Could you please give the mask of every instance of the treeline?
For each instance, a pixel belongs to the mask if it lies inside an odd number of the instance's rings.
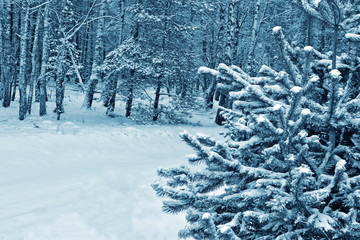
[[[286,66],[278,61],[278,54],[271,31],[274,26],[281,25],[293,41],[289,44],[300,46],[309,45],[322,52],[332,51],[334,23],[338,26],[337,36],[345,33],[344,27],[359,29],[358,18],[346,23],[347,16],[356,16],[355,12],[359,12],[359,1],[341,1],[341,14],[337,20],[325,15],[317,16],[311,9],[326,7],[321,1],[307,2],[308,7],[303,8],[306,1],[264,0],[251,1],[219,0],[118,0],[114,1],[102,0],[26,0],[22,1],[0,0],[0,99],[4,108],[9,107],[19,91],[19,119],[24,120],[27,114],[31,114],[33,101],[40,101],[39,116],[46,115],[47,89],[52,82],[56,87],[56,112],[59,120],[64,110],[63,102],[66,82],[75,82],[84,93],[84,107],[91,108],[96,90],[101,92],[102,100],[110,116],[114,110],[116,97],[119,93],[126,102],[126,116],[130,117],[133,109],[134,99],[142,97],[147,89],[153,88],[155,91],[144,94],[150,99],[152,109],[151,118],[156,121],[160,113],[160,97],[166,95],[178,99],[177,103],[181,105],[191,102],[193,97],[202,95],[208,107],[212,107],[215,100],[224,106],[228,104],[226,91],[216,91],[217,79],[211,76],[197,76],[198,67],[204,65],[213,68],[220,63],[239,65],[251,75],[255,75],[263,64],[273,67],[280,70]],[[348,45],[340,41],[336,49],[346,49]]]

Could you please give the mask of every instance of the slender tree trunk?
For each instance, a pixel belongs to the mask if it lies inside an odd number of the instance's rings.
[[[263,2],[265,1],[257,0],[255,7],[255,11],[254,16],[252,28],[250,45],[246,63],[249,70],[249,73],[254,72],[252,68],[253,66],[254,56],[257,43],[258,36],[260,29],[261,25],[262,25],[265,14],[267,10],[268,2],[268,0],[266,0],[265,5],[262,16],[259,20],[261,3],[265,3]]]
[[[221,90],[219,102],[219,106],[225,107],[228,100],[228,93],[227,93],[222,90]],[[222,116],[221,112],[223,111],[220,109],[218,109],[217,114],[215,119],[215,123],[219,125],[222,125],[225,120],[226,119]]]
[[[12,40],[11,21],[12,21],[11,16],[11,4],[7,1],[0,1],[6,6],[1,6],[1,7],[6,14],[3,14],[6,16],[4,20],[5,22],[3,26],[4,26],[4,32],[5,30],[4,39],[4,44],[3,69],[2,67],[3,78],[2,78],[4,90],[3,91],[3,100],[2,105],[6,108],[10,106],[11,100],[11,73],[10,75],[11,67],[11,55],[12,43],[11,45]]]
[[[229,61],[231,57],[229,59],[229,56],[225,56],[226,52],[225,53],[224,48],[225,46],[224,41],[226,37],[225,22],[225,3],[221,2],[220,1],[219,19],[220,23],[219,32],[217,38],[217,45],[216,49],[217,59],[217,63],[220,63],[224,61]],[[217,124],[221,124],[224,120],[220,113],[221,113],[221,109],[218,109],[215,121]],[[224,106],[226,102],[226,96],[223,96],[223,97],[219,99],[219,106]],[[215,100],[217,100],[216,97]]]
[[[96,36],[94,54],[94,58],[93,60],[91,74],[89,79],[87,83],[86,92],[84,101],[83,106],[87,108],[91,108],[95,91],[96,87],[97,84],[100,78],[101,71],[100,70],[100,66],[103,60],[103,35],[104,35],[103,31],[104,25],[105,25],[103,16],[105,15],[105,1],[103,1],[101,6],[100,13],[99,12],[100,19],[97,25],[96,30]]]
[[[81,44],[81,49],[80,61],[83,66],[86,66],[87,49],[87,42],[88,30],[89,26],[86,26],[86,27],[83,34]],[[85,74],[84,74],[86,71],[86,69],[83,69],[82,72],[83,73],[82,76],[84,76],[85,80],[88,76]]]
[[[193,91],[194,87],[194,81],[195,83],[195,90],[199,90],[200,81],[200,77],[193,77],[195,70],[194,72],[195,67],[194,60],[195,49],[194,45],[195,39],[195,34],[193,30],[190,30],[189,49],[189,55],[190,57],[188,61],[187,60],[188,66],[188,70],[183,82],[181,97],[185,99],[186,95],[191,95]],[[190,17],[189,22],[190,26],[194,26],[194,18],[196,15],[193,2],[191,0],[189,4],[190,6]],[[168,36],[167,32],[168,24],[168,14],[169,13],[165,12],[165,27],[164,25],[165,31],[164,30],[165,36],[165,40]],[[164,44],[163,48],[165,51],[165,41]],[[195,79],[191,81],[190,79]]]
[[[307,17],[306,22],[307,26],[306,31],[306,37],[305,42],[307,46],[313,46],[312,43],[312,28],[313,20],[311,15],[305,12],[304,13]]]
[[[107,96],[107,102],[106,104],[107,110],[106,114],[109,115],[113,112],[114,112],[115,106],[116,95],[117,89],[118,78],[118,74],[113,74],[113,75],[109,77],[109,84]]]
[[[120,19],[120,29],[119,46],[124,40],[124,36],[125,20],[125,12],[126,14],[125,7],[125,2],[127,1],[123,0],[119,0],[119,4],[120,12],[121,16],[120,17],[121,21]]]
[[[219,2],[220,7],[219,14],[219,30],[216,42],[216,48],[215,52],[216,56],[216,60],[215,65],[224,61],[224,52],[225,28],[225,3],[221,2]]]
[[[240,10],[242,6],[240,3],[242,3],[238,1],[236,2],[235,3],[235,9],[236,23],[234,37],[235,35],[234,50],[234,60],[233,60],[235,65],[240,65],[240,56],[238,55],[242,54],[242,50],[239,51],[239,47],[240,43],[242,40],[240,36],[240,31],[247,17],[248,13],[246,12],[244,15]]]
[[[323,34],[322,33],[320,39],[319,44],[320,46],[319,49],[322,53],[323,52],[325,51],[326,39],[325,34],[326,36],[325,32],[326,34],[326,24],[322,21],[320,22],[321,26],[321,31]]]
[[[335,105],[336,92],[337,84],[337,80],[336,82],[334,78],[331,83],[330,100],[330,113],[328,121],[328,124],[330,128],[329,135],[329,140],[331,144],[331,150],[332,152],[335,148],[336,142],[335,143],[336,137],[336,129],[331,125],[331,121],[334,113]],[[336,57],[337,53],[338,35],[339,25],[335,24],[334,28],[333,37],[333,42],[332,65],[332,69],[336,69]]]
[[[66,56],[65,43],[61,41],[61,45],[59,47],[59,57],[58,62],[59,60],[59,65],[57,66],[56,87],[56,107],[55,112],[57,115],[57,120],[60,120],[61,114],[64,113],[64,108],[63,104],[65,88],[65,67],[64,65],[66,60]]]
[[[38,80],[40,79],[36,79],[35,81],[34,92],[34,101],[36,102],[40,102],[40,84]]]
[[[19,66],[16,64],[19,64],[20,60],[20,37],[18,37],[18,35],[21,29],[21,10],[19,14],[15,14],[15,8],[16,10],[15,4],[14,2],[10,0],[10,6],[11,30],[10,39],[11,37],[11,58],[10,63],[11,69],[10,67],[11,85],[11,101],[15,101],[16,94],[17,90],[18,79],[19,73]]]
[[[130,117],[132,108],[133,98],[134,85],[135,69],[131,69],[130,72],[130,77],[131,81],[129,85],[129,90],[127,98],[126,107],[126,112],[125,116],[128,117]]]
[[[89,78],[91,74],[91,58],[93,54],[92,55],[93,46],[92,48],[93,36],[95,34],[91,33],[93,32],[93,24],[89,24],[88,29],[87,37],[86,50],[85,64],[84,64],[86,72],[86,74],[87,78],[85,79]]]
[[[46,107],[46,98],[47,93],[46,88],[46,84],[47,82],[45,76],[47,71],[47,67],[49,56],[50,42],[49,27],[50,29],[49,14],[49,10],[50,10],[48,5],[45,6],[44,19],[44,32],[43,37],[42,52],[41,67],[40,74],[38,79],[40,90],[39,95],[40,93],[39,99],[40,97],[40,103],[39,116],[43,116],[47,114]]]
[[[225,57],[225,61],[227,65],[231,65],[234,59],[233,53],[234,49],[235,35],[234,37],[236,23],[234,11],[235,3],[236,2],[232,0],[229,4],[228,7],[228,11],[227,32],[227,39]],[[221,93],[219,101],[219,106],[221,107],[225,107],[227,103],[228,99],[227,93],[226,93],[222,90],[221,89]],[[220,125],[222,124],[225,119],[223,117],[221,113],[223,111],[219,108],[216,115],[215,122]]]
[[[208,86],[206,92],[206,104],[208,108],[212,109],[213,107],[214,97],[216,89],[216,78],[212,77],[209,77],[208,80],[209,81],[206,85]],[[215,27],[211,26],[211,37],[209,45],[209,58],[210,56],[209,62],[209,66],[213,68],[215,68],[215,61],[216,61],[215,57],[214,46],[216,44],[215,37],[215,33],[214,28]]]
[[[338,41],[338,37],[339,25],[336,24],[334,27],[333,39],[333,43],[332,52],[333,50],[332,57],[332,69],[336,69],[336,61],[337,51]]]
[[[207,38],[208,40],[207,31],[208,33],[208,28],[205,23],[204,18],[204,13],[201,18],[200,26],[205,26],[203,28],[201,44],[202,48],[202,54],[201,56],[202,60],[202,64],[205,66],[209,66],[208,49],[208,43]],[[205,73],[202,77],[203,82],[202,83],[202,88],[205,92],[208,87],[208,77]]]
[[[133,98],[133,87],[134,87],[132,83],[129,88],[129,92],[127,97],[126,108],[126,112],[125,116],[128,117],[130,117],[132,108]]]
[[[31,110],[33,97],[34,93],[34,88],[35,82],[37,78],[38,72],[38,58],[39,38],[39,33],[41,14],[41,10],[38,10],[37,16],[36,17],[36,21],[34,37],[33,46],[31,56],[31,65],[32,63],[30,82],[30,87],[28,97],[28,113],[31,114]]]
[[[216,80],[213,76],[212,79],[213,79],[209,86],[207,91],[206,92],[206,106],[210,109],[214,108],[213,107],[213,101],[216,88]]]
[[[19,62],[20,50],[19,52],[20,46],[20,39],[17,35],[20,29],[21,23],[21,14],[15,14],[15,9],[13,1],[9,0],[10,8],[10,30],[11,52],[9,56],[11,56],[10,63],[10,75],[11,79],[10,88],[11,101],[15,101],[17,85],[18,72],[16,64],[16,62]]]
[[[5,57],[4,50],[4,40],[3,36],[4,22],[2,18],[0,18],[0,60],[0,100],[1,102],[4,98],[5,84],[5,76],[4,72],[5,70],[5,66],[4,55]],[[0,16],[5,16],[4,1],[0,1]]]
[[[16,77],[16,75],[18,75],[16,70],[13,67],[12,72],[14,75],[12,76],[11,89],[12,89],[11,92],[11,101],[15,101],[17,89],[17,87],[19,83]]]
[[[28,31],[29,9],[29,4],[28,0],[24,0],[22,8],[23,8],[21,15],[21,32],[20,37],[21,35],[20,46],[20,58],[19,79],[20,100],[19,105],[19,120],[24,120],[26,115],[27,109],[27,103],[26,90],[27,86],[25,74],[26,74],[26,63],[27,61],[26,56]]]
[[[130,70],[130,78],[129,87],[126,105],[126,112],[125,116],[128,117],[130,117],[132,108],[134,91],[134,85],[136,81],[135,76],[135,68],[131,69]],[[135,25],[135,28],[133,34],[134,41],[137,43],[139,41],[140,29],[140,23],[138,20]],[[142,0],[137,0],[137,2],[138,8],[136,9],[137,13],[140,13],[141,11],[142,4]]]
[[[235,35],[234,37],[235,31],[236,21],[234,9],[235,5],[235,1],[233,0],[231,0],[228,6],[228,12],[227,31],[227,38],[225,50],[225,62],[227,65],[231,65],[233,63],[234,57],[233,55],[234,51]]]
[[[160,97],[161,85],[161,81],[159,80],[158,79],[157,86],[155,93],[154,108],[154,110],[153,121],[157,121],[159,114],[159,103]]]
[[[102,94],[102,99],[104,103],[104,106],[107,107],[107,115],[115,110],[115,102],[117,91],[117,78],[118,74],[114,74],[117,76],[115,77],[111,77],[111,75],[106,83],[106,84]],[[121,16],[120,25],[120,35],[118,40],[118,44],[121,45],[124,39],[125,16],[126,11],[125,10],[125,0],[119,0],[119,8]]]
[[[261,4],[261,0],[257,0],[255,7],[253,22],[251,34],[251,39],[249,47],[249,51],[247,57],[247,62],[246,60],[247,66],[247,68],[251,68],[253,56],[256,44],[257,34],[257,30],[259,23],[259,13]]]

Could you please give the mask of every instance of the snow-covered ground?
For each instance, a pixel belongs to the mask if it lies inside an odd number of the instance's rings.
[[[193,133],[199,132],[214,135],[220,129],[213,124],[209,114],[197,117],[206,124],[202,127],[180,126],[137,125],[123,117],[109,118],[104,116],[104,109],[96,102],[95,111],[80,110],[81,94],[73,94],[66,98],[66,112],[58,122],[53,113],[43,118],[37,117],[38,105],[33,106],[34,115],[21,122],[17,120],[17,104],[15,103],[8,109],[0,108],[0,240],[138,240],[146,240],[177,239],[177,231],[185,226],[184,216],[163,214],[161,210],[161,200],[156,196],[150,185],[157,179],[156,172],[157,167],[168,167],[186,164],[186,155],[193,152],[177,135],[185,129]],[[54,103],[50,102],[48,106],[48,112],[52,111]]]

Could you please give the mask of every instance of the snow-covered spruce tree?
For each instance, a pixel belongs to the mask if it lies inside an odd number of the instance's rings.
[[[338,57],[338,65],[342,70],[330,68],[332,56],[324,55],[309,46],[302,49],[292,48],[285,38],[281,27],[274,27],[273,32],[279,43],[286,71],[277,71],[265,65],[261,68],[257,77],[251,77],[238,67],[220,64],[216,70],[203,67],[199,69],[199,73],[209,73],[215,75],[221,83],[236,91],[229,92],[233,101],[232,109],[224,109],[227,129],[226,141],[222,142],[202,135],[193,136],[186,132],[180,136],[198,153],[188,158],[191,164],[204,166],[194,169],[184,166],[178,168],[160,169],[157,174],[163,179],[152,186],[158,195],[171,199],[163,202],[163,211],[171,213],[186,211],[188,226],[179,232],[180,238],[207,239],[360,239],[360,150],[359,125],[360,121],[359,88],[353,88],[359,69],[359,59],[355,57],[351,65],[346,64],[347,57]]]

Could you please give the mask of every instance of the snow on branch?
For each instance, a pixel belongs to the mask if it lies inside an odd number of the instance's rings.
[[[199,68],[198,71],[199,74],[210,74],[214,76],[218,76],[219,74],[219,72],[213,69],[203,66]]]
[[[218,69],[220,73],[220,77],[228,78],[232,79],[241,85],[246,88],[254,95],[260,100],[267,104],[274,106],[278,104],[282,105],[282,103],[278,101],[272,99],[266,96],[260,87],[260,86],[251,84],[247,81],[237,72],[231,69],[231,68],[224,64],[219,64],[219,65]]]
[[[296,86],[297,85],[301,85],[302,81],[302,76],[297,66],[293,63],[291,59],[296,57],[297,53],[290,45],[288,41],[286,40],[282,30],[281,27],[275,27],[273,30],[273,34],[276,38],[278,41],[280,45],[280,49],[284,60],[288,70]]]
[[[349,40],[350,41],[356,42],[360,42],[360,34],[348,33],[345,35],[345,38]]]

